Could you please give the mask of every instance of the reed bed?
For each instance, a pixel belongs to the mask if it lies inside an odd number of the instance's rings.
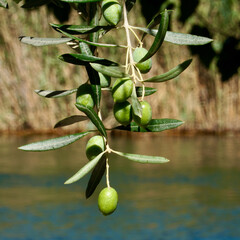
[[[59,37],[59,34],[52,30],[48,23],[57,23],[56,19],[43,7],[36,11],[25,11],[13,3],[9,10],[0,9],[0,20],[1,24],[0,35],[0,98],[1,102],[0,109],[0,132],[11,132],[23,130],[38,131],[47,131],[53,128],[55,123],[65,117],[79,113],[74,106],[75,95],[57,99],[45,99],[34,93],[35,89],[59,90],[76,88],[81,83],[86,80],[86,73],[83,68],[61,62],[57,57],[63,53],[71,51],[67,45],[61,45],[38,48],[22,44],[18,41],[18,37],[22,35],[41,37]],[[180,128],[185,131],[192,130],[220,132],[227,131],[240,131],[240,104],[239,73],[227,82],[222,83],[218,71],[212,67],[210,72],[202,66],[197,57],[193,56],[193,62],[185,72],[175,79],[165,83],[148,85],[159,88],[154,96],[146,97],[152,105],[154,118],[173,118],[185,121],[184,125]],[[187,47],[178,46],[165,43],[158,54],[153,58],[154,64],[152,70],[145,76],[148,77],[165,72],[187,59],[192,58]],[[108,92],[103,95],[104,116],[108,125],[114,124],[112,116],[108,110],[113,104]],[[120,55],[112,49],[108,53],[105,49],[99,51],[99,55],[109,54],[114,61]],[[74,131],[85,126],[84,124],[77,124],[64,129]],[[69,19],[69,23],[78,22],[78,16],[74,15]],[[186,32],[177,23],[173,31]],[[132,18],[132,23],[137,22],[140,26],[145,20]],[[110,35],[109,40],[114,41],[114,35]],[[150,46],[152,37],[145,45]],[[117,36],[121,39],[125,36]]]

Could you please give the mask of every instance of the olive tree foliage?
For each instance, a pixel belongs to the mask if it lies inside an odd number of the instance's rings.
[[[38,95],[47,98],[56,98],[65,97],[71,94],[76,94],[75,106],[79,111],[79,115],[73,115],[59,121],[54,127],[64,127],[82,121],[91,121],[95,128],[87,131],[32,143],[19,147],[19,149],[26,151],[42,151],[55,150],[66,146],[82,138],[91,133],[95,133],[95,138],[91,138],[86,147],[86,154],[90,161],[64,183],[69,184],[77,181],[91,172],[86,191],[87,199],[92,195],[105,173],[106,173],[106,184],[110,189],[109,172],[109,156],[115,154],[132,161],[143,163],[150,163],[155,164],[166,163],[170,160],[160,156],[150,156],[133,153],[124,153],[112,148],[108,136],[108,131],[126,131],[147,133],[152,132],[159,132],[179,127],[184,122],[174,119],[158,119],[152,118],[152,110],[150,104],[146,101],[146,97],[156,93],[157,89],[146,86],[150,83],[160,84],[175,78],[189,66],[192,60],[188,59],[166,72],[146,79],[143,75],[150,70],[153,63],[151,58],[160,48],[162,44],[168,43],[180,45],[203,45],[213,41],[208,38],[199,36],[168,31],[169,17],[170,12],[166,9],[157,13],[147,26],[131,26],[127,15],[135,5],[136,0],[123,0],[119,2],[115,0],[31,0],[24,3],[21,7],[28,8],[34,8],[46,4],[52,3],[60,6],[67,3],[75,11],[79,13],[82,24],[76,23],[72,25],[56,24],[51,24],[52,28],[59,33],[59,38],[47,38],[24,36],[18,38],[23,43],[35,46],[44,46],[58,44],[68,44],[71,48],[70,52],[60,55],[59,59],[67,63],[81,66],[85,68],[88,75],[85,83],[68,90],[34,90]],[[116,121],[116,127],[109,129],[105,127],[101,112],[101,96],[103,91],[110,91],[109,97],[115,102],[113,111]],[[117,48],[125,52],[125,62],[116,62],[97,55],[97,48]],[[105,41],[105,35],[110,34],[112,30],[125,32],[126,41],[120,45],[110,43]],[[145,49],[143,40],[149,36],[153,36],[152,44],[149,49]],[[7,0],[0,0],[0,6],[8,8]],[[136,47],[132,42],[137,42]],[[137,41],[132,41],[133,37]]]

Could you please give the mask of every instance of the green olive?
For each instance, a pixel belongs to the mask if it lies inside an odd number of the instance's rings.
[[[152,118],[152,111],[151,107],[149,103],[145,101],[143,101],[141,102],[142,110],[142,116],[141,118],[138,116],[134,114],[133,115],[133,119],[138,125],[142,126],[146,126]]]
[[[97,135],[89,139],[86,146],[86,155],[89,160],[91,160],[95,158],[97,156],[102,152],[105,150],[105,143],[103,137],[99,135]]]
[[[100,84],[102,88],[106,88],[110,86],[111,82],[111,77],[103,74],[99,72],[98,75],[99,73],[100,83]]]
[[[136,67],[140,70],[141,73],[145,73],[149,72],[152,66],[152,62],[151,58],[147,59],[146,61],[142,62],[139,63],[139,62],[146,54],[148,52],[147,49],[143,48],[136,48],[133,53],[133,58],[136,63]]]
[[[95,104],[94,102],[93,93],[91,86],[89,84],[85,83],[86,84],[83,84],[78,88],[76,98],[76,103],[81,104],[85,106],[93,108]]]
[[[102,3],[102,9],[103,15],[105,19],[110,25],[114,25],[114,26],[118,24],[121,19],[122,12],[122,8],[118,1],[116,0],[103,0]]]
[[[127,101],[123,102],[114,104],[114,116],[117,121],[121,124],[126,126],[127,125],[132,121],[132,108],[131,104]]]
[[[115,81],[112,88],[112,95],[115,102],[123,102],[131,96],[133,89],[133,81],[129,78],[120,78]]]
[[[99,209],[102,213],[104,216],[109,215],[114,212],[117,207],[118,199],[118,195],[115,189],[110,187],[105,187],[100,193],[98,197],[98,205]]]

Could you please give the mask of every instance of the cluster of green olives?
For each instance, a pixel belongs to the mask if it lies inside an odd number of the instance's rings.
[[[133,119],[138,125],[143,126],[147,125],[152,118],[152,111],[151,107],[149,103],[145,101],[141,101],[142,113],[142,117],[136,116],[132,110],[132,106],[127,100],[131,95],[134,87],[133,82],[130,78],[123,78],[121,79],[117,79],[114,83],[112,89],[112,95],[115,103],[114,106],[113,110],[115,119],[121,124],[127,126],[125,125],[131,124],[130,123]]]

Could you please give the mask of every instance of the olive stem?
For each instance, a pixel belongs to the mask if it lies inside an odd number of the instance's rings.
[[[108,188],[110,188],[110,184],[109,175],[109,168],[108,157],[106,157],[106,183]]]

